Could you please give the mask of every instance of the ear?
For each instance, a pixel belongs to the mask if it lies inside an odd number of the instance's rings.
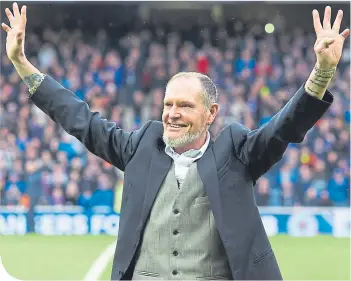
[[[213,103],[215,104],[212,104],[210,110],[210,114],[208,118],[208,125],[211,125],[216,117],[219,109],[219,105],[217,103]]]

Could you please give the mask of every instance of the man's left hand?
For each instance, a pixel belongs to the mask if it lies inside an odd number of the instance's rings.
[[[328,5],[325,9],[323,24],[323,27],[320,20],[319,14],[317,10],[313,10],[313,21],[316,34],[317,38],[314,48],[317,58],[317,65],[319,69],[327,70],[335,68],[338,64],[340,60],[342,54],[342,50],[344,42],[350,33],[350,29],[345,29],[340,35],[339,33],[340,27],[343,15],[343,11],[339,10],[335,20],[333,26],[331,26],[331,9]]]

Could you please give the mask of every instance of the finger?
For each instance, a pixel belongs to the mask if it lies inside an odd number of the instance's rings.
[[[1,25],[3,29],[7,32],[9,32],[11,29],[9,26],[4,23],[1,24]]]
[[[18,19],[20,16],[19,8],[17,3],[15,2],[13,3],[13,7],[14,15],[15,19]]]
[[[325,40],[324,41],[324,45],[327,49],[333,42],[334,44],[335,39],[336,38],[329,38]]]
[[[7,8],[6,7],[5,12],[10,23],[11,24],[13,24],[15,19],[14,18],[14,17],[11,11],[9,11],[11,10]]]
[[[343,16],[343,11],[341,10],[339,10],[333,25],[332,29],[338,33],[339,33],[341,23]]]
[[[327,39],[320,40],[315,47],[315,51],[317,51],[319,53],[323,50],[329,47],[329,45],[330,45],[335,42],[335,38],[325,38]]]
[[[344,40],[348,37],[350,33],[350,29],[345,29],[340,35],[342,36],[343,40]]]
[[[326,29],[330,29],[331,27],[331,22],[330,24],[331,18],[331,10],[330,6],[327,6],[325,9],[325,11],[323,23],[323,28]]]
[[[317,10],[313,10],[312,16],[313,14],[313,20],[314,28],[316,33],[319,33],[323,28],[321,24],[319,14]]]
[[[22,5],[21,12],[21,19],[22,27],[24,30],[26,25],[27,19],[26,13],[27,7],[25,5],[23,7]]]

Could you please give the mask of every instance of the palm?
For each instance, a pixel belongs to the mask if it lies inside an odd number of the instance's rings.
[[[17,4],[15,2],[13,5],[13,15],[9,9],[6,9],[5,11],[10,23],[10,27],[3,23],[2,25],[3,29],[7,32],[6,47],[6,51],[8,56],[10,60],[15,60],[19,58],[24,55],[24,42],[26,22],[26,6],[22,6],[21,13],[20,12]]]
[[[313,12],[313,18],[314,26],[316,33],[317,37],[316,42],[314,46],[314,50],[316,54],[318,64],[323,68],[332,68],[336,67],[340,60],[342,54],[342,50],[345,38],[349,35],[349,29],[344,30],[340,35],[339,33],[340,27],[343,14],[342,11],[339,11],[335,20],[335,21],[332,27],[330,23],[331,15],[331,8],[326,6],[323,24],[323,27],[321,23],[318,12],[315,9]]]

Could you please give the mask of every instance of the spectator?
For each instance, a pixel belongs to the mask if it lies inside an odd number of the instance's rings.
[[[220,113],[211,130],[211,135],[215,138],[223,127],[232,122],[240,122],[252,130],[267,122],[291,97],[307,78],[308,73],[315,58],[312,50],[306,50],[306,46],[313,45],[313,35],[301,33],[298,38],[277,32],[274,36],[257,32],[255,36],[242,36],[244,24],[238,20],[234,26],[235,38],[225,28],[194,28],[187,35],[188,41],[183,40],[187,34],[176,31],[168,31],[160,26],[153,33],[153,27],[128,31],[116,44],[103,28],[93,35],[72,32],[64,28],[57,32],[49,27],[30,35],[27,41],[28,52],[33,55],[31,61],[74,92],[78,98],[86,100],[93,111],[99,111],[103,117],[116,123],[127,131],[136,129],[149,119],[160,119],[163,105],[164,88],[167,78],[180,71],[198,71],[209,75],[217,83],[220,94]],[[67,205],[78,205],[88,208],[96,206],[120,207],[119,202],[123,177],[118,174],[116,168],[91,154],[74,138],[70,136],[28,101],[26,86],[21,82],[4,52],[0,56],[1,65],[0,84],[0,205],[34,205],[38,204]],[[349,192],[350,162],[348,158],[350,138],[348,129],[350,121],[350,58],[345,51],[335,77],[330,86],[335,95],[333,106],[307,135],[301,145],[290,145],[281,161],[274,166],[255,186],[257,204],[265,206],[291,206],[295,205],[322,206],[345,206],[350,204]],[[115,197],[115,186],[119,186]]]
[[[348,199],[349,186],[349,182],[348,180],[340,169],[335,169],[331,178],[328,183],[328,190],[330,199],[332,200],[335,206],[346,206],[349,204]]]

